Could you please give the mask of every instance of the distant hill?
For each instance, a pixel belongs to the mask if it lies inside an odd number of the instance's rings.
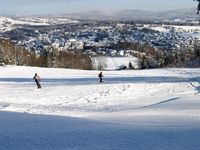
[[[68,14],[52,15],[43,15],[31,16],[34,17],[42,17],[47,18],[62,17],[72,19],[82,19],[101,20],[134,20],[153,21],[160,21],[167,20],[180,19],[184,20],[186,18],[191,18],[195,20],[199,20],[199,15],[196,15],[196,8],[188,8],[186,9],[181,9],[165,11],[150,11],[134,9],[130,9],[117,11],[109,13],[101,11],[96,10],[92,11],[88,11],[75,13]],[[14,18],[15,16],[1,15],[1,16]]]
[[[90,11],[78,13],[67,14],[66,16],[70,17],[68,18],[83,19],[88,19],[103,20],[107,19],[122,20],[145,20],[147,21],[152,20],[156,20],[160,21],[161,20],[172,19],[181,18],[179,19],[191,18],[198,19],[199,17],[200,16],[196,15],[196,9],[194,8],[190,8],[188,9],[182,9],[166,11],[147,11],[134,9],[124,10],[119,11],[111,13],[106,13],[99,11]]]

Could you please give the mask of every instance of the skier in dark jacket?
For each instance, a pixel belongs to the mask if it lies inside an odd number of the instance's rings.
[[[100,80],[100,84],[102,82],[102,78],[105,77],[101,74],[103,73],[101,71],[98,76]]]
[[[35,75],[33,78],[35,81],[38,89],[42,88],[41,87],[39,80],[40,82],[40,78],[38,74],[36,72]]]

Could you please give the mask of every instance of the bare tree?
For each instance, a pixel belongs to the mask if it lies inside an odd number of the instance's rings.
[[[94,62],[95,66],[94,67],[93,65],[94,69],[100,70],[104,70],[107,66],[107,61],[105,57],[101,56],[97,57],[94,59],[95,63]]]

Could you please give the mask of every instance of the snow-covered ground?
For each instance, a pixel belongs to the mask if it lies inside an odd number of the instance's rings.
[[[40,26],[47,26],[53,24],[72,23],[79,23],[79,21],[75,20],[68,19],[64,18],[36,18],[38,17],[33,18],[29,17],[25,18],[21,17],[22,18],[15,18],[15,19],[7,17],[1,16],[0,17],[0,32],[3,32],[10,31],[15,28],[16,28],[16,25],[23,25]]]
[[[130,61],[131,63],[134,68],[138,68],[139,63],[139,59],[136,57],[93,57],[92,62],[93,60],[93,68],[98,68],[99,63],[100,61],[100,65],[102,61],[103,62],[104,70],[116,70],[120,68],[120,66],[126,66],[128,69]]]
[[[100,150],[147,150],[161,150],[186,150],[190,149],[194,150],[198,150],[200,145],[200,139],[199,135],[200,127],[200,85],[199,81],[200,69],[163,69],[145,70],[123,71],[103,71],[104,81],[102,84],[98,83],[98,71],[71,70],[65,69],[54,69],[30,67],[18,67],[9,66],[5,67],[0,67],[0,135],[0,148],[6,150],[24,150],[28,149],[41,150],[72,150],[91,150],[95,149]],[[42,89],[37,89],[33,80],[33,75],[37,72],[41,78]]]
[[[175,32],[180,34],[184,36],[185,37],[189,37],[198,38],[199,40],[200,36],[200,26],[183,26],[167,25],[161,25],[163,26],[157,25],[153,25],[155,26],[149,25],[144,26],[147,28],[153,29],[153,30],[165,33],[171,32],[169,31],[173,29]]]
[[[11,18],[5,17],[1,17],[0,15],[0,24],[8,23],[12,25],[26,25],[24,24],[36,26],[49,25],[49,24],[42,22],[36,22],[26,21],[16,20]]]
[[[40,26],[44,26],[49,25],[48,23],[44,22],[37,22],[39,21],[35,22],[27,21],[16,20],[11,18],[0,16],[0,32],[12,31],[11,30],[17,27],[14,26],[17,25],[25,25]]]
[[[179,32],[186,32],[184,33],[191,32],[189,33],[196,32],[200,32],[200,26],[180,26],[176,25],[178,26],[172,25],[161,25],[163,26],[159,25],[152,25],[154,26],[150,25],[145,25],[144,27],[148,28],[161,32],[169,32],[172,27],[174,30],[174,31]]]

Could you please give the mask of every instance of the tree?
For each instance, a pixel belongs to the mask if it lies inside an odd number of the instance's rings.
[[[58,65],[58,59],[57,59],[59,55],[59,53],[58,49],[51,47],[46,47],[47,59],[47,66],[51,68],[56,68]]]
[[[101,56],[97,57],[94,59],[94,63],[96,65],[92,67],[94,67],[94,69],[100,70],[104,70],[107,66],[107,62],[106,64],[107,61],[105,57]]]
[[[92,62],[90,57],[80,52],[71,52],[61,51],[60,50],[59,55],[57,59],[58,61],[57,60],[58,67],[64,68],[77,69],[91,70],[92,68]]]
[[[134,69],[134,68],[131,62],[129,62],[129,67],[130,69]]]
[[[197,13],[195,14],[199,14],[200,8],[200,0],[193,0],[198,2]]]
[[[0,48],[0,66],[4,66],[5,64],[5,59],[3,51],[1,47]]]

